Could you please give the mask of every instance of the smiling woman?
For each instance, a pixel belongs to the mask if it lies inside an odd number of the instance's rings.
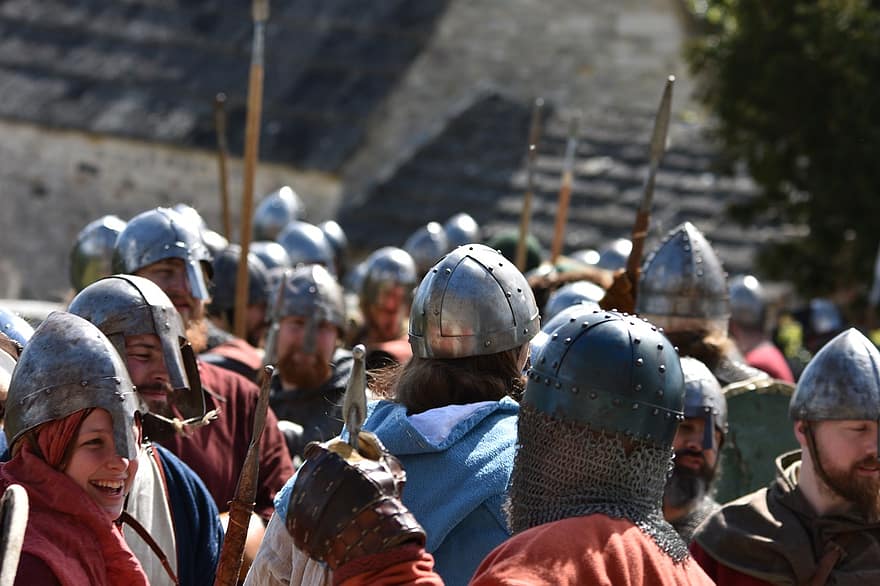
[[[0,466],[0,491],[12,484],[21,484],[28,493],[30,508],[15,584],[147,585],[147,579],[137,559],[124,542],[121,530],[113,523],[122,513],[125,498],[137,468],[137,451],[140,440],[139,402],[122,360],[109,340],[92,324],[72,314],[58,312],[50,315],[32,336],[18,362],[9,385],[6,431],[13,459]]]

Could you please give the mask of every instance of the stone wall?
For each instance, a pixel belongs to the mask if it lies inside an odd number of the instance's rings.
[[[215,230],[222,231],[221,206],[218,194],[218,167],[216,154],[65,131],[52,131],[26,124],[0,122],[0,200],[3,204],[0,228],[0,296],[56,300],[63,298],[69,286],[68,257],[71,245],[80,229],[90,221],[105,214],[115,214],[125,219],[154,206],[186,202],[200,210],[208,224]],[[338,204],[339,184],[333,177],[321,174],[304,174],[287,167],[263,164],[257,172],[255,199],[282,185],[291,184],[305,201],[309,219],[316,221],[332,218]],[[241,160],[230,160],[229,165],[229,188],[233,212],[241,208]],[[237,225],[238,214],[234,213],[233,225]]]

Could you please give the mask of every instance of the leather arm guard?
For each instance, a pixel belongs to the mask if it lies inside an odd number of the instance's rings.
[[[405,473],[398,459],[387,452],[376,436],[369,432],[360,432],[357,452],[339,438],[320,444],[312,442],[305,450],[306,461],[300,469],[292,492],[285,524],[297,547],[314,559],[325,562],[334,570],[356,558],[386,551],[412,541],[424,547],[426,537],[423,529],[400,499],[405,482]]]

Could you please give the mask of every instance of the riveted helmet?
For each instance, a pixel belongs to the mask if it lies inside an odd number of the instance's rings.
[[[409,338],[413,354],[421,358],[456,358],[493,354],[519,347],[529,341],[540,330],[539,314],[533,293],[524,276],[499,252],[481,244],[470,244],[458,248],[447,255],[429,270],[417,289],[411,311],[409,330]]]
[[[409,253],[402,249],[395,247],[384,247],[373,252],[365,261],[364,274],[360,289],[360,302],[362,309],[369,307],[378,302],[385,289],[399,286],[405,288],[407,304],[412,301],[412,295],[418,280],[415,262]]]
[[[222,251],[213,259],[213,276],[214,291],[208,309],[214,316],[235,309],[235,296],[238,266],[241,255],[241,247],[235,243]],[[248,290],[247,305],[254,305],[265,304],[269,301],[270,291],[269,276],[268,271],[257,255],[249,252],[248,257]]]
[[[763,329],[766,316],[766,297],[764,289],[758,279],[752,275],[739,275],[730,280],[729,288],[731,321],[747,327]]]
[[[660,245],[652,252],[642,268],[636,301],[636,313],[670,332],[698,329],[726,332],[729,315],[728,291],[726,275],[719,259],[700,231],[691,222],[685,222],[668,233]]]
[[[34,333],[34,329],[28,322],[18,315],[6,308],[0,306],[0,333],[2,333],[22,346],[26,345],[27,342]]]
[[[267,269],[283,268],[290,268],[290,259],[285,249],[279,243],[272,241],[256,241],[249,244],[249,252],[255,254],[262,262]]]
[[[809,304],[809,325],[810,333],[816,335],[828,335],[842,330],[844,326],[843,319],[839,310],[833,302],[827,299],[821,298],[813,298]]]
[[[318,227],[307,222],[295,221],[288,224],[279,234],[277,240],[284,248],[288,255],[292,266],[316,264],[324,266],[330,271],[334,271],[334,255],[332,246],[322,230]]]
[[[109,339],[121,356],[126,356],[126,336],[153,334],[159,338],[170,385],[178,392],[174,398],[175,405],[183,419],[202,417],[205,407],[195,355],[187,340],[181,317],[168,297],[157,285],[148,279],[133,275],[119,274],[102,279],[85,288],[71,302],[68,311],[91,322]]]
[[[115,244],[118,236],[126,226],[126,222],[114,215],[106,215],[87,224],[78,234],[70,253],[70,283],[77,292],[89,284],[102,277],[112,274],[112,258]]]
[[[708,368],[700,361],[691,357],[681,357],[681,364],[684,376],[685,387],[684,416],[688,418],[701,418],[705,420],[705,430],[702,445],[703,449],[713,449],[717,450],[719,446],[715,442],[715,429],[721,432],[722,438],[726,437],[728,431],[727,416],[727,403],[721,387],[718,381]]]
[[[679,422],[683,419],[684,381],[679,357],[671,342],[654,326],[638,317],[585,308],[554,331],[542,349],[533,358],[522,403],[557,419],[579,422],[594,430],[629,436],[666,448],[671,447]]]
[[[182,259],[186,267],[187,278],[192,296],[199,299],[207,300],[209,296],[207,285],[203,274],[203,269],[211,275],[211,256],[198,231],[191,226],[192,222],[186,219],[172,209],[159,207],[142,213],[131,219],[117,239],[113,257],[113,268],[115,272],[132,274],[145,267],[162,260],[172,258]]]
[[[578,304],[585,304],[590,305],[590,309],[598,309],[598,303],[605,294],[605,290],[600,286],[588,281],[575,281],[577,282],[568,283],[555,290],[549,297],[545,305],[542,317],[544,321],[549,320],[565,308]]]
[[[447,245],[450,250],[462,245],[480,241],[480,227],[471,215],[465,213],[458,213],[447,220],[443,226],[447,241]]]
[[[121,357],[114,346],[98,328],[80,317],[65,312],[52,312],[37,329],[20,356],[10,382],[6,406],[5,431],[11,447],[28,431],[44,423],[62,418],[87,408],[101,408],[109,412],[113,422],[113,434],[117,453],[124,458],[135,459],[138,453],[138,439],[133,428],[135,413],[144,409],[138,398]]]
[[[436,222],[429,223],[415,231],[406,241],[403,247],[412,257],[415,262],[420,275],[424,275],[450,248],[448,244],[447,237],[442,225]]]
[[[595,263],[597,267],[612,271],[626,267],[625,266],[632,248],[632,241],[625,238],[620,238],[612,241],[602,248],[599,252],[599,260]]]
[[[263,198],[256,208],[253,215],[253,235],[255,240],[276,240],[279,234],[289,223],[303,218],[304,212],[304,206],[299,196],[288,186],[283,186],[278,190],[267,195]]]
[[[307,265],[299,267],[291,272],[283,282],[284,289],[282,294],[279,318],[290,316],[305,316],[320,321],[327,321],[342,329],[345,324],[345,316],[342,290],[335,277],[322,266],[318,265]]]
[[[791,399],[789,410],[790,417],[795,420],[880,420],[880,353],[874,344],[856,329],[850,328],[836,336],[821,349],[808,364],[798,381],[795,392]]]
[[[336,221],[330,220],[318,224],[318,226],[324,234],[332,249],[334,255],[335,273],[338,275],[345,274],[346,268],[348,241],[347,236],[339,224]]]

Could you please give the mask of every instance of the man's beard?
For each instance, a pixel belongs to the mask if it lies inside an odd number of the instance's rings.
[[[675,455],[677,460],[685,456],[691,456],[701,459],[701,464],[698,470],[691,469],[676,463],[666,486],[664,494],[664,503],[668,506],[678,509],[683,508],[698,502],[710,492],[715,474],[715,468],[709,468],[701,451],[678,450]]]
[[[187,324],[186,329],[186,338],[190,343],[195,353],[199,354],[207,349],[208,331],[208,327],[205,316],[204,309],[202,309],[197,316],[190,319]]]
[[[277,362],[277,368],[283,384],[300,389],[316,389],[323,385],[331,376],[332,370],[329,358],[318,353],[310,354],[304,354],[295,349],[280,356]]]
[[[824,481],[831,490],[852,503],[859,512],[867,521],[872,523],[880,521],[880,479],[871,477],[861,477],[857,475],[856,469],[860,467],[877,468],[877,458],[868,457],[856,463],[847,470],[834,469],[827,467],[823,459],[822,468],[825,472]]]

